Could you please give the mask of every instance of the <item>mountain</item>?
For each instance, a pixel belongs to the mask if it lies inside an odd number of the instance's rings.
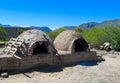
[[[94,22],[89,22],[87,23],[82,24],[78,27],[83,28],[90,28],[94,27],[100,23]]]
[[[0,24],[1,27],[13,27],[10,25],[6,25]]]
[[[97,26],[96,24],[96,27],[100,27],[109,26],[120,26],[120,19],[114,19],[116,20],[111,20],[105,21],[101,23],[100,22]]]
[[[76,28],[92,28],[97,27],[98,28],[108,26],[116,26],[120,27],[120,19],[116,19],[112,20],[109,20],[101,22],[102,23],[92,22],[84,23],[78,26],[65,26],[62,28],[73,30]]]
[[[100,23],[94,22],[93,22],[84,23],[78,26],[81,28],[91,28],[95,27],[99,28],[99,27],[112,26],[116,26],[120,27],[120,19],[116,19],[114,20],[110,20],[104,21]]]
[[[78,28],[78,26],[64,26],[63,28],[71,30],[75,30],[73,29]]]
[[[27,28],[37,29],[45,32],[51,32],[52,30],[48,27],[47,26],[41,27],[36,26],[32,26]]]
[[[26,28],[31,29],[36,29],[46,32],[51,32],[52,31],[49,27],[45,26],[43,27],[36,26],[24,27],[16,26],[6,25],[0,24],[1,27],[6,28],[12,28],[10,29],[19,28],[17,29],[22,28],[26,29],[24,28],[28,29]]]
[[[108,26],[116,26],[120,27],[120,19],[116,19],[112,20],[109,20],[101,22],[102,23],[92,22],[84,23],[78,26],[65,26],[62,28],[73,30],[76,28],[92,28],[97,27],[98,28]],[[51,32],[52,30],[48,27],[47,26],[41,27],[37,26],[23,27],[18,26],[4,25],[0,24],[0,26],[4,27],[5,28],[20,28],[33,29],[37,29],[41,30],[45,32]]]

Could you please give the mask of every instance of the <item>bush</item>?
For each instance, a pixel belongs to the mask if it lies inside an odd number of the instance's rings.
[[[105,36],[105,34],[103,28],[92,28],[83,32],[82,33],[82,34],[88,43],[89,43],[94,47],[98,47],[106,41]]]
[[[66,30],[65,28],[60,28],[52,32],[47,33],[52,40],[54,40],[58,34]]]
[[[5,40],[6,38],[6,32],[4,28],[0,27],[0,40]]]
[[[92,28],[88,30],[86,30],[83,32],[82,33],[82,34],[88,43],[89,43],[94,47],[98,47],[104,43],[105,42],[110,42],[110,43],[112,47],[112,49],[119,51],[120,49],[120,33],[119,35],[120,31],[120,27],[116,27],[108,26],[107,27],[101,28]]]
[[[84,32],[84,29],[80,28],[76,28],[75,31],[80,33]]]
[[[17,35],[19,35],[25,31],[26,30],[20,29],[17,33]]]
[[[120,27],[105,27],[104,30],[106,38],[111,44],[113,49],[117,51],[119,51],[120,49],[120,33],[119,35],[120,31]]]

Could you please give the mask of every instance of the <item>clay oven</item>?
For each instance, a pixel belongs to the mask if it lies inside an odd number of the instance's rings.
[[[72,30],[68,30],[64,31],[57,36],[54,42],[55,47],[57,50],[59,54],[69,54],[77,52],[83,52],[84,50],[84,52],[89,50],[89,48],[88,44],[82,36],[78,33]]]
[[[6,46],[6,48],[10,47],[11,48],[7,50],[9,51],[4,51],[7,53],[11,55],[24,56],[38,55],[42,54],[40,55],[44,54],[46,55],[48,54],[55,55],[57,52],[55,49],[51,39],[43,32],[42,31],[33,29],[34,30],[28,30],[24,32],[16,38],[12,38],[8,43]]]

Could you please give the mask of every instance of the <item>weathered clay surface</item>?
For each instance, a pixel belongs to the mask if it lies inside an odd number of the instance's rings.
[[[55,67],[61,67],[74,64],[81,61],[92,61],[97,59],[96,52],[81,52],[83,53],[68,54],[70,55],[53,56],[49,55],[51,56],[42,55],[38,55],[23,57],[22,59],[18,59],[14,57],[8,57],[0,58],[0,70],[11,70],[15,69],[16,70],[27,69],[35,67],[50,67],[48,66]]]
[[[80,51],[82,52],[85,51],[89,51],[89,47],[88,44],[82,36],[78,33],[72,30],[68,30],[61,32],[56,38],[54,42],[55,47],[57,50],[59,54],[66,54],[64,55],[69,54],[77,52],[81,52]]]
[[[69,53],[62,53],[56,51],[60,51],[58,49],[56,50],[52,41],[44,32],[37,30],[29,30],[27,31],[26,31],[16,38],[12,38],[6,45],[5,49],[3,51],[0,56],[0,70],[18,70],[27,69],[35,67],[50,67],[48,66],[55,67],[61,67],[69,65],[74,64],[81,61],[90,61],[97,60],[96,52],[92,51],[93,52],[86,51],[89,49],[88,46],[87,42],[77,33],[73,31],[67,31],[68,37],[66,37],[66,39],[68,43],[64,43],[62,46],[66,44],[67,46],[68,47],[64,46],[66,47]],[[76,47],[77,46],[80,48],[75,48],[75,43],[76,45],[77,43]],[[71,40],[73,42],[71,42],[67,40]],[[66,51],[64,48],[62,51]],[[55,42],[58,44],[59,44],[59,42]],[[61,47],[61,49],[63,48],[65,47]],[[76,51],[75,49],[76,49],[78,50]],[[57,46],[56,43],[55,45]],[[59,38],[59,35],[58,36]]]
[[[48,54],[53,54],[53,55],[57,53],[57,51],[55,49],[53,45],[52,40],[45,33],[39,30],[34,30],[34,29],[33,30],[28,30],[28,31],[26,31],[17,37],[17,38],[11,38],[10,41],[6,44],[6,47],[5,47],[4,52],[5,54],[8,54],[12,56],[15,56],[16,57],[18,56],[18,57],[23,57],[23,56],[32,56],[34,51],[39,50],[37,51],[38,54],[38,51],[41,51],[41,53],[45,53],[43,52],[44,50],[43,49],[45,49],[47,54],[48,53]],[[39,49],[41,47],[41,49]],[[34,50],[35,48],[36,50]],[[42,49],[43,51],[41,51]]]

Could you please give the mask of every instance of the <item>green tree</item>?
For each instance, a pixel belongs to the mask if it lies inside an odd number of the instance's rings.
[[[120,27],[114,27],[108,26],[104,28],[105,36],[107,40],[111,43],[113,49],[117,51],[120,51],[120,33],[119,35],[120,31]]]
[[[85,30],[81,28],[76,28],[75,31],[81,33]]]
[[[52,32],[47,33],[52,40],[54,40],[58,34],[66,30],[65,28],[60,28],[58,29],[57,29]]]
[[[25,31],[26,30],[20,29],[17,34],[18,35],[19,35]]]
[[[97,47],[98,47],[106,41],[105,37],[106,39],[105,34],[105,33],[103,29],[104,28],[92,28],[88,30],[87,30],[82,33],[83,37],[85,38],[87,42],[91,44],[92,46]]]
[[[93,46],[95,47],[99,47],[101,45],[105,42],[110,42],[111,45],[113,50],[120,51],[120,33],[119,35],[120,31],[120,27],[106,26],[107,27],[99,28],[94,28],[88,29],[84,31],[81,33],[88,43],[89,43]]]
[[[6,30],[4,28],[0,27],[0,40],[5,40],[6,38]]]

